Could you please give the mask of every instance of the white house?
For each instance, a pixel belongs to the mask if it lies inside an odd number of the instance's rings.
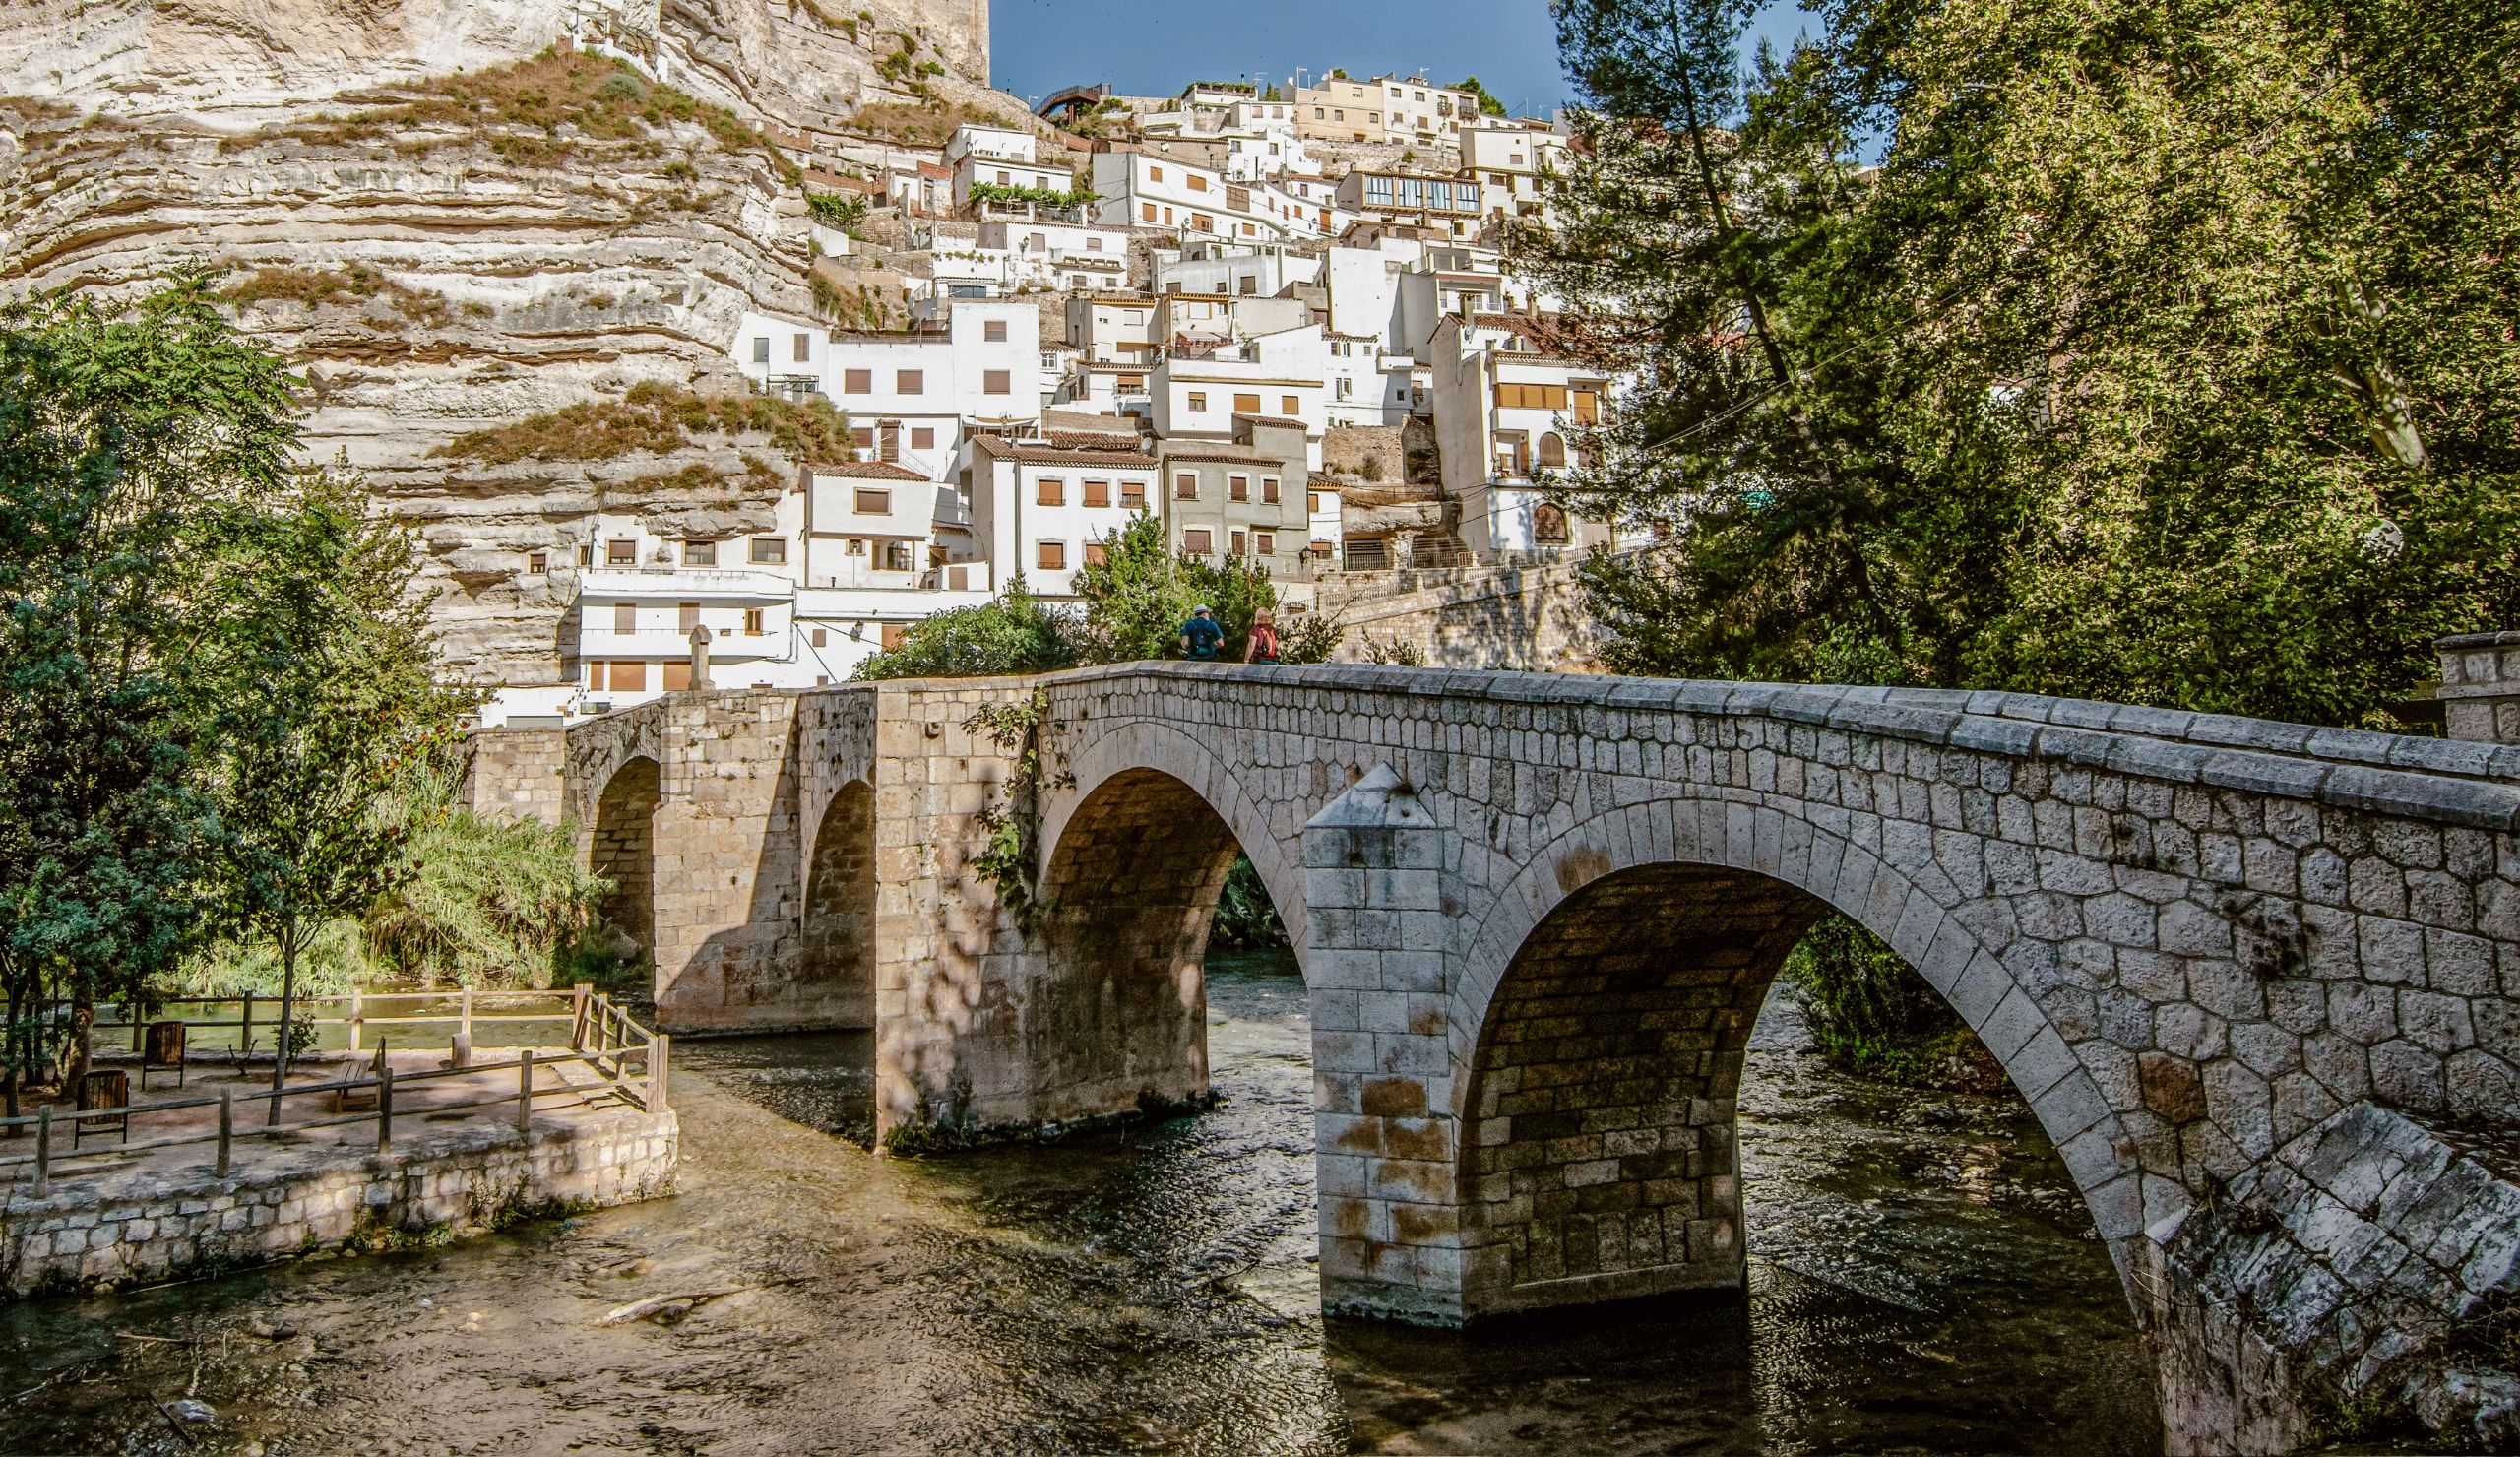
[[[1125,230],[1040,221],[989,220],[978,224],[979,246],[1000,252],[1010,260],[1010,283],[1079,292],[1090,290],[1110,291],[1125,286],[1128,275],[1129,235]]]
[[[1320,373],[1296,373],[1278,363],[1213,358],[1165,360],[1149,374],[1150,419],[1156,434],[1163,439],[1230,440],[1236,433],[1236,417],[1299,421],[1305,428],[1308,470],[1320,471],[1322,441],[1327,422],[1325,382]]]
[[[1477,553],[1571,550],[1609,540],[1612,533],[1605,523],[1574,519],[1545,497],[1540,478],[1582,465],[1570,438],[1574,426],[1596,422],[1611,383],[1599,368],[1542,349],[1543,324],[1531,319],[1489,314],[1475,321],[1447,318],[1430,341],[1433,417],[1445,491],[1460,502],[1462,538]]]
[[[1118,437],[1089,437],[1080,444],[981,435],[974,437],[970,454],[970,497],[974,535],[1009,579],[1020,570],[1030,593],[1049,599],[1074,596],[1074,573],[1102,559],[1107,540],[1135,515],[1148,510],[1161,463]]]
[[[958,464],[968,422],[997,427],[1037,419],[1044,397],[1038,308],[1029,302],[950,299],[924,305],[930,313],[906,331],[846,331],[752,311],[741,316],[737,333],[737,364],[758,387],[794,396],[819,392],[849,415],[861,454],[941,478]]]
[[[1485,211],[1492,217],[1542,214],[1545,209],[1544,183],[1563,171],[1568,139],[1544,122],[1526,120],[1465,128],[1459,135],[1463,176],[1482,182]]]
[[[1087,361],[1145,364],[1164,337],[1159,332],[1157,299],[1133,295],[1102,293],[1069,298],[1065,303],[1065,343],[1080,350]]]
[[[1092,188],[1099,198],[1094,205],[1094,220],[1102,226],[1155,228],[1255,241],[1311,238],[1323,235],[1331,219],[1327,213],[1269,183],[1236,181],[1212,168],[1197,166],[1141,151],[1110,150],[1093,154]]]
[[[1298,252],[1282,243],[1248,243],[1220,238],[1192,238],[1175,256],[1158,261],[1153,273],[1153,287],[1159,292],[1275,297],[1292,285],[1317,283],[1323,271],[1323,258]]]

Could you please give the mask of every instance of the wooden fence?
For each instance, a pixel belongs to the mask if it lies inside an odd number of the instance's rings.
[[[475,1024],[566,1023],[569,1052],[542,1057],[529,1045],[512,1060],[398,1074],[381,1056],[365,1076],[243,1093],[224,1088],[217,1098],[201,1097],[104,1109],[65,1110],[47,1105],[31,1116],[0,1118],[0,1138],[35,1137],[32,1153],[0,1156],[0,1170],[32,1164],[32,1193],[42,1197],[61,1164],[192,1145],[213,1145],[211,1167],[217,1177],[228,1176],[234,1141],[374,1122],[377,1152],[391,1151],[398,1088],[513,1071],[514,1091],[425,1107],[428,1115],[509,1106],[520,1133],[530,1132],[536,1099],[597,1096],[651,1113],[667,1108],[669,1037],[645,1028],[609,998],[582,984],[569,991],[465,991],[457,998],[445,993],[370,993],[342,997],[298,999],[300,1008],[346,1005],[347,1016],[306,1018],[316,1025],[347,1025],[350,1050],[361,1051],[365,1029],[429,1024],[455,1027],[468,1047]],[[146,1118],[216,1106],[216,1131],[194,1131],[133,1141],[130,1130]],[[186,1021],[187,1030],[238,1027],[249,1037],[254,1024],[254,998],[167,998],[159,1005],[242,1003],[238,1021]],[[289,1120],[284,1116],[288,1101],[333,1095],[336,1109],[373,1098],[371,1109]],[[377,1004],[414,1000],[461,1003],[437,1014],[370,1015]],[[92,1148],[78,1147],[81,1123],[118,1124],[121,1140]],[[484,1012],[477,1005],[532,1000],[561,1004],[549,1012]],[[595,1073],[596,1083],[539,1080],[540,1072],[581,1065]],[[265,1106],[261,1125],[238,1126],[237,1104]],[[74,1147],[60,1148],[56,1136],[67,1131]],[[127,1024],[98,1021],[98,1031]]]

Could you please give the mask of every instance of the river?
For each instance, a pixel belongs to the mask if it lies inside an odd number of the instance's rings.
[[[2018,1101],[1897,1091],[1837,1075],[1818,1059],[1788,997],[1773,997],[1754,1038],[1741,1128],[1751,1271],[1747,1297],[1700,1297],[1452,1334],[1321,1318],[1316,1307],[1307,1029],[1290,959],[1219,956],[1210,966],[1211,1057],[1220,1108],[1162,1127],[935,1160],[877,1160],[840,1133],[864,1134],[870,1050],[864,1035],[694,1041],[676,1045],[685,1165],[678,1197],[405,1254],[303,1262],[190,1285],[0,1308],[0,1453],[678,1453],[1955,1452],[2157,1453],[2161,1443],[2145,1364],[2115,1279],[2060,1166]],[[606,1312],[652,1294],[754,1288],[608,1327]],[[165,1405],[189,1396],[217,1416],[188,1424]]]

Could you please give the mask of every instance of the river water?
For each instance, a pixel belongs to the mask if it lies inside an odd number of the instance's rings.
[[[1220,1109],[1158,1128],[930,1161],[879,1160],[839,1134],[865,1131],[870,1050],[862,1035],[693,1042],[676,1045],[685,1165],[678,1197],[411,1253],[308,1262],[177,1287],[0,1309],[0,1452],[253,1453],[1311,1453],[2158,1452],[2161,1442],[2144,1364],[2115,1278],[2060,1167],[2018,1101],[1889,1091],[1826,1069],[1783,995],[1762,1016],[1743,1094],[1742,1146],[1750,1227],[1750,1290],[1449,1334],[1320,1318],[1316,1306],[1307,1042],[1301,986],[1289,960],[1259,955],[1211,963],[1211,1054]],[[754,1288],[608,1327],[605,1313],[649,1295]],[[188,1424],[164,1406],[189,1395],[217,1416]]]

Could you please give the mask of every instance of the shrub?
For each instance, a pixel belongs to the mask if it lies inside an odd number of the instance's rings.
[[[2004,1077],[1950,1007],[1894,950],[1851,919],[1833,914],[1818,921],[1789,955],[1785,973],[1803,1002],[1810,1027],[1823,1055],[1852,1071],[1897,1083],[1975,1090],[2001,1085]]]
[[[1003,595],[985,603],[939,613],[911,626],[897,646],[877,653],[858,665],[855,675],[860,680],[1006,675],[1049,671],[1073,665],[1076,660],[1068,638],[1071,618],[1031,599],[1019,574]]]

